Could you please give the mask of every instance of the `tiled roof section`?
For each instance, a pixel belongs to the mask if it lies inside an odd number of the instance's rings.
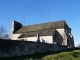
[[[22,35],[17,38],[19,38],[32,37],[37,36],[37,34],[38,32],[40,36],[52,36],[53,32],[54,34],[55,29],[51,29],[49,30],[37,31],[26,33],[20,34]]]
[[[22,33],[35,32],[43,30],[42,31],[49,29],[53,29],[62,28],[68,28],[70,27],[66,24],[65,20],[60,21],[52,22],[51,22],[39,24],[34,25],[24,26],[21,28],[16,32],[14,33]]]

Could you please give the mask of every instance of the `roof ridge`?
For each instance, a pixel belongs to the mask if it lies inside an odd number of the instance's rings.
[[[47,22],[43,23],[35,24],[24,26],[23,27],[31,26],[36,25],[46,24],[51,23],[61,22],[63,22],[61,21],[66,22],[65,20],[60,20],[52,22]]]

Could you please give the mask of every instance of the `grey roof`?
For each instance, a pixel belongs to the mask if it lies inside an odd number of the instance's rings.
[[[64,28],[70,29],[66,22],[64,21],[66,20],[60,20],[62,21],[51,22],[38,24],[26,26],[21,27],[16,33],[15,31],[15,34],[19,34],[20,32],[21,36],[20,34],[19,38],[30,37],[37,36],[37,32],[38,34],[39,32],[40,36],[50,36],[54,33],[55,29]]]
[[[55,29],[51,29],[49,30],[37,31],[26,33],[22,33],[18,38],[32,37],[37,36],[37,34],[38,32],[40,36],[51,36],[55,31]]]
[[[21,27],[18,31],[15,32],[15,34],[22,33],[26,33],[33,32],[42,31],[50,29],[54,29],[65,28],[69,28],[70,29],[68,25],[66,24],[65,20],[60,20],[62,21],[51,22],[38,24],[26,26]]]

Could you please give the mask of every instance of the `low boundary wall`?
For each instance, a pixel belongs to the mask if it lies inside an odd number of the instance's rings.
[[[10,57],[19,56],[31,54],[40,53],[52,51],[58,51],[63,50],[67,50],[67,46],[57,45],[44,43],[35,42],[27,41],[19,41],[15,40],[17,41],[13,40],[4,40],[0,39],[0,57]]]

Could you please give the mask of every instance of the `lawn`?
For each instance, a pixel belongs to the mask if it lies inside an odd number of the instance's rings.
[[[50,52],[38,54],[25,56],[12,57],[8,58],[0,58],[0,60],[80,60],[80,50],[75,50],[71,51],[62,51],[54,52]]]

